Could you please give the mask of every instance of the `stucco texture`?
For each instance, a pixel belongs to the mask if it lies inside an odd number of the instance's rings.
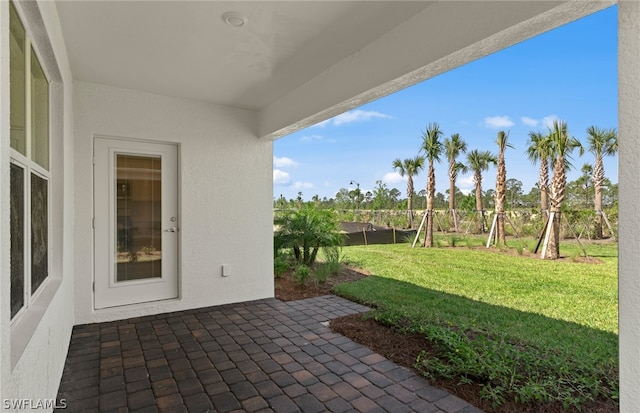
[[[253,111],[236,109],[82,82],[74,82],[75,121],[76,195],[75,201],[76,213],[75,227],[76,323],[83,323],[257,299],[273,296],[272,252],[272,142],[256,138],[256,116]],[[180,297],[174,300],[93,311],[92,296],[93,266],[92,235],[93,200],[92,161],[93,141],[95,136],[137,139],[174,143],[179,146],[180,263],[179,268]],[[222,278],[220,269],[223,264],[230,266],[231,276]]]

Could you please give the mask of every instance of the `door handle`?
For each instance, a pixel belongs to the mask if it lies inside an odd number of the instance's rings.
[[[171,228],[164,230],[164,232],[177,232],[177,228],[175,227],[171,227]]]

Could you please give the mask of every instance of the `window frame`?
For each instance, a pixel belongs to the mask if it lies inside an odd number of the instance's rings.
[[[51,162],[52,156],[51,151],[52,129],[51,124],[52,108],[51,77],[37,47],[34,43],[26,20],[14,1],[9,1],[10,18],[15,13],[24,31],[24,99],[25,123],[25,155],[9,144],[9,163],[17,165],[23,169],[23,244],[23,300],[21,308],[13,315],[9,311],[10,323],[12,330],[29,317],[29,310],[36,305],[51,282],[52,278],[51,270],[52,266],[51,259],[52,217],[51,211],[52,201],[51,193],[52,183]],[[45,180],[47,193],[46,206],[47,215],[46,220],[46,247],[47,251],[46,264],[46,277],[32,293],[32,258],[33,254],[32,237],[32,183],[33,175]],[[47,122],[46,126],[47,144],[47,169],[39,164],[34,155],[33,146],[35,142],[32,129],[33,119],[32,112],[34,105],[32,93],[32,64],[37,64],[42,72],[47,83],[46,110]],[[34,55],[38,62],[32,62]],[[10,280],[10,289],[12,284]]]

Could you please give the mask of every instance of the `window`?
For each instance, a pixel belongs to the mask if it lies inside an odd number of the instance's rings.
[[[49,188],[50,184],[49,157],[49,81],[13,3],[10,3],[10,145],[11,149],[10,184],[10,274],[11,282],[10,303],[12,320],[17,318],[33,302],[49,275]]]

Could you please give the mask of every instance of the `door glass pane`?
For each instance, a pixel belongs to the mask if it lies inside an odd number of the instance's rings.
[[[49,85],[47,79],[36,55],[32,49],[31,54],[31,134],[32,138],[31,143],[31,158],[45,169],[49,170]]]
[[[23,168],[17,165],[12,163],[10,167],[10,266],[11,270],[10,277],[11,281],[10,290],[10,295],[11,317],[15,316],[20,309],[24,306],[24,294],[25,274],[24,267],[25,263],[24,256],[24,187],[25,181]]]
[[[45,179],[35,174],[31,174],[31,277],[31,293],[35,292],[48,275],[48,181]]]
[[[116,281],[124,281],[153,278],[158,278],[162,276],[161,213],[161,157],[117,154],[116,159],[115,187],[116,211]]]
[[[10,4],[10,112],[10,146],[22,154],[26,156],[26,109],[25,56],[25,31],[22,25],[12,2]]]

